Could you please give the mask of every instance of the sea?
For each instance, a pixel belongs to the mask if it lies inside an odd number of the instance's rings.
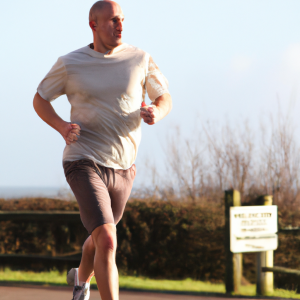
[[[69,188],[63,187],[19,187],[15,186],[17,187],[0,187],[0,199],[9,199],[24,198],[41,197],[45,197],[61,199],[69,199],[73,198],[73,194],[71,190]]]

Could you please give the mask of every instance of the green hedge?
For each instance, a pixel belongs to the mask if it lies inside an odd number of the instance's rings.
[[[117,263],[121,273],[131,275],[141,275],[153,278],[163,278],[176,279],[189,278],[219,282],[224,280],[225,273],[224,254],[224,206],[215,203],[200,205],[191,205],[179,202],[130,200],[126,208],[123,217],[117,226],[118,240]],[[50,255],[57,255],[80,250],[87,234],[80,222],[75,224],[66,222],[55,223],[43,222],[16,222],[7,221],[1,222],[0,241],[0,253],[17,253],[22,254],[31,253]],[[37,198],[5,201],[0,199],[0,210],[78,210],[77,202]],[[279,234],[279,247],[275,254],[275,265],[300,269],[300,237],[296,235],[289,235]],[[53,263],[28,261],[24,263],[20,262],[16,265],[11,267],[39,270],[46,270],[54,267],[62,270],[70,267],[72,263],[65,262]],[[255,282],[255,254],[244,254],[244,277],[251,282]],[[279,222],[281,227],[288,225],[291,219],[293,220],[292,226],[299,226],[300,216],[298,210],[280,211]],[[275,282],[278,287],[294,288],[298,284],[295,279],[275,274]]]
[[[216,206],[205,207],[158,201],[154,202],[147,202],[136,201],[130,202],[118,227],[118,239],[119,243],[117,261],[121,269],[128,274],[144,275],[157,278],[183,278],[190,277],[195,279],[216,280],[221,280],[224,275],[224,234],[222,229],[224,224],[223,208]]]

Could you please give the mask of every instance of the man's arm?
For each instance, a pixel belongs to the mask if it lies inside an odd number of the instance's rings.
[[[74,143],[78,140],[78,136],[80,135],[80,126],[76,124],[71,124],[61,119],[56,113],[52,106],[48,101],[44,99],[37,93],[36,93],[33,101],[33,105],[35,110],[39,117],[49,125],[60,133],[65,140],[67,145]]]
[[[154,103],[152,104],[156,105],[152,107],[150,106],[145,106],[140,108],[141,112],[140,111],[140,116],[143,118],[144,122],[148,124],[148,125],[152,125],[156,123],[162,119],[171,111],[172,107],[172,99],[170,95],[171,94],[166,93],[161,96],[155,99]]]

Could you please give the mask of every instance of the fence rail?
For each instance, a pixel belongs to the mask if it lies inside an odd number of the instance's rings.
[[[279,267],[273,266],[275,267],[262,267],[262,272],[268,272],[279,273],[290,274],[300,276],[300,271],[298,270],[291,269],[283,267]]]
[[[279,233],[283,233],[290,234],[300,233],[300,227],[288,227],[284,228],[280,228],[278,231]]]
[[[80,216],[79,211],[0,211],[0,221],[60,221],[75,222],[80,221]]]
[[[54,260],[73,261],[77,261],[81,259],[81,255],[82,253],[81,251],[77,251],[79,252],[66,253],[62,255],[55,256],[51,256],[34,254],[0,254],[0,261],[5,259],[6,263],[8,260],[13,261],[17,260],[18,259],[26,260],[31,259],[50,260]]]

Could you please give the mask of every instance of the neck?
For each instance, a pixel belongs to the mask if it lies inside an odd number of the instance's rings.
[[[94,46],[93,50],[101,53],[108,53],[110,52],[121,44],[118,45],[114,47],[112,46],[104,45],[101,40],[100,42],[98,39],[94,38],[93,45]]]

